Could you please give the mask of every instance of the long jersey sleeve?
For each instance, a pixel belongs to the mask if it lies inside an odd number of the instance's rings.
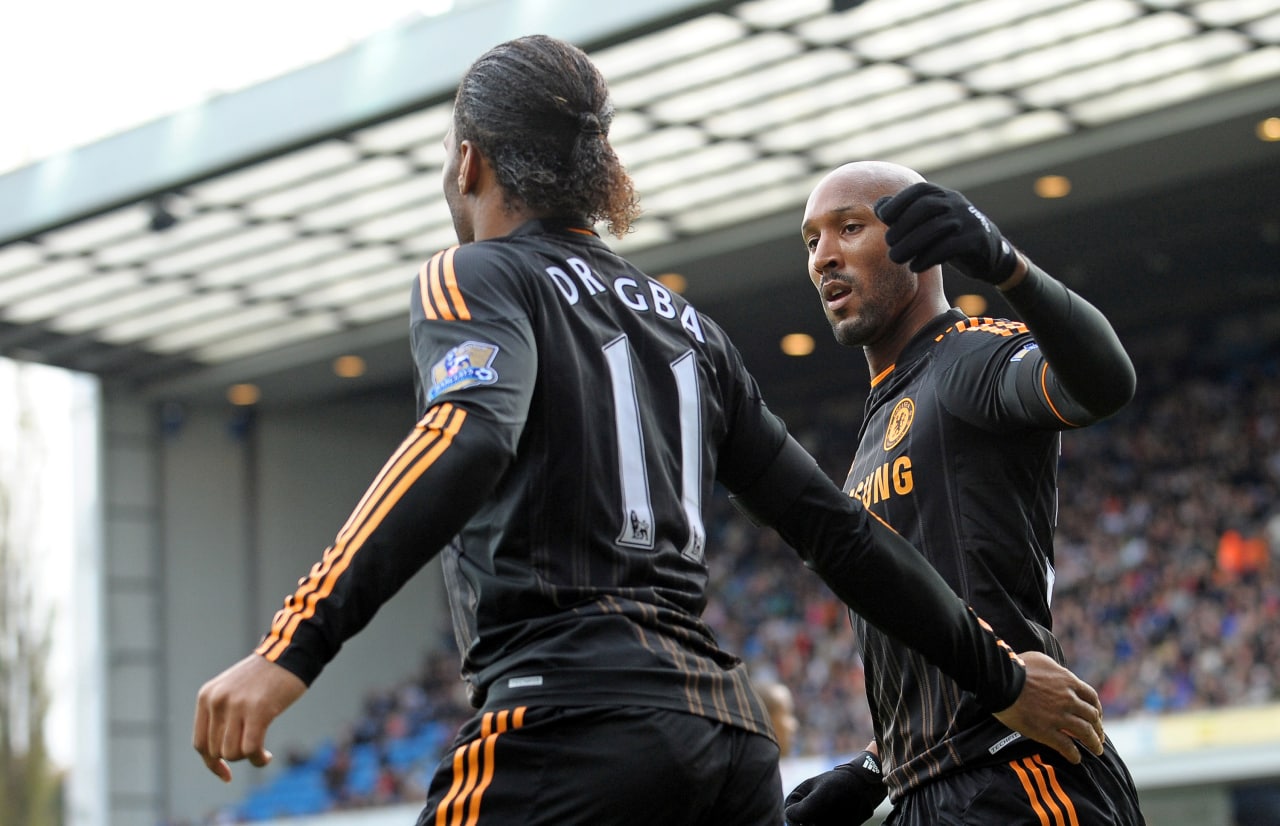
[[[1028,273],[1022,283],[1003,294],[1033,335],[1045,358],[1040,367],[1039,381],[1044,400],[1062,410],[1057,414],[1066,426],[1079,426],[1092,423],[1116,412],[1131,400],[1136,388],[1136,376],[1133,365],[1114,330],[1099,310],[1065,285],[1027,261]]]
[[[628,704],[673,708],[768,734],[768,719],[739,660],[721,649],[700,616],[705,605],[707,534],[702,511],[714,488],[719,444],[727,437],[726,396],[744,381],[745,370],[717,327],[683,300],[618,257],[589,230],[531,222],[507,237],[446,250],[427,261],[414,282],[410,303],[411,346],[416,367],[420,424],[385,468],[323,559],[286,602],[259,651],[309,680],[422,563],[440,554],[465,679],[475,706],[536,702],[555,705]],[[412,448],[428,440],[444,449]]]

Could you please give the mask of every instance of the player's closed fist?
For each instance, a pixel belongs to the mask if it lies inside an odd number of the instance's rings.
[[[888,227],[885,237],[891,260],[899,264],[908,263],[911,271],[919,273],[948,261],[967,276],[993,284],[1003,283],[1012,276],[1018,264],[1017,254],[992,221],[969,202],[961,193],[927,182],[918,182],[893,195],[880,198],[875,205],[875,213]]]
[[[785,799],[785,822],[791,826],[853,826],[869,819],[888,792],[882,781],[878,759],[869,751],[861,751],[848,762],[802,782]]]

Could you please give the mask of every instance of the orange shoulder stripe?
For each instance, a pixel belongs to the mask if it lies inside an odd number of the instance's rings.
[[[340,542],[348,537],[354,526],[366,518],[369,501],[385,493],[386,478],[398,476],[411,458],[405,458],[408,452],[421,441],[422,431],[431,431],[437,429],[444,424],[453,408],[452,404],[443,404],[432,407],[386,462],[336,536]]]
[[[451,321],[458,320],[469,320],[471,315],[457,281],[454,259],[459,248],[455,246],[435,254],[419,272],[420,291],[424,312],[427,318]]]
[[[419,271],[419,286],[420,298],[426,319],[436,320],[438,316],[431,304],[429,279],[431,270],[437,266],[444,253],[440,252],[423,264]]]
[[[469,310],[458,286],[454,264],[454,258],[458,247],[453,247],[447,251],[443,264],[445,286],[455,309],[456,315],[459,320],[469,320],[471,316]]]
[[[430,293],[433,304],[441,319],[450,321],[455,320],[455,316],[446,299],[441,278],[442,272],[447,263],[451,265],[452,254],[455,248],[450,248],[432,259],[432,267],[429,275]]]

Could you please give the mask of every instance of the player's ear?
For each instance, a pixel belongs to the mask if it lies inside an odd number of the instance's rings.
[[[473,143],[468,140],[463,140],[458,148],[459,155],[458,172],[458,187],[460,194],[468,194],[474,190],[480,174],[480,169],[483,162],[483,157]]]

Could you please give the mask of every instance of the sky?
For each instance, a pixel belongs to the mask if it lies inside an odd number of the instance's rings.
[[[121,131],[330,57],[381,30],[449,10],[454,0],[359,0],[355,2],[317,4],[310,0],[224,0],[207,4],[152,0],[41,0],[37,3],[14,0],[0,10],[0,123],[0,174]]]
[[[16,0],[0,8],[0,158],[0,175],[43,159],[333,56],[379,31],[450,10],[455,0],[362,0],[318,6],[311,0],[222,0],[215,4],[176,3],[171,0]],[[50,678],[54,684],[69,685],[76,681],[74,590],[64,572],[76,569],[96,539],[75,528],[80,517],[96,506],[94,491],[82,491],[81,502],[65,495],[68,477],[96,478],[96,459],[72,451],[64,434],[85,415],[85,399],[92,396],[92,381],[59,370],[0,360],[0,471],[10,483],[17,472],[19,438],[38,441],[47,478],[61,483],[20,486],[34,495],[20,504],[33,521],[31,546],[36,552],[30,570],[42,605],[56,616]],[[60,693],[48,721],[47,742],[57,763],[70,763],[76,742],[73,692]],[[20,377],[29,386],[37,430],[18,433],[15,386]]]

